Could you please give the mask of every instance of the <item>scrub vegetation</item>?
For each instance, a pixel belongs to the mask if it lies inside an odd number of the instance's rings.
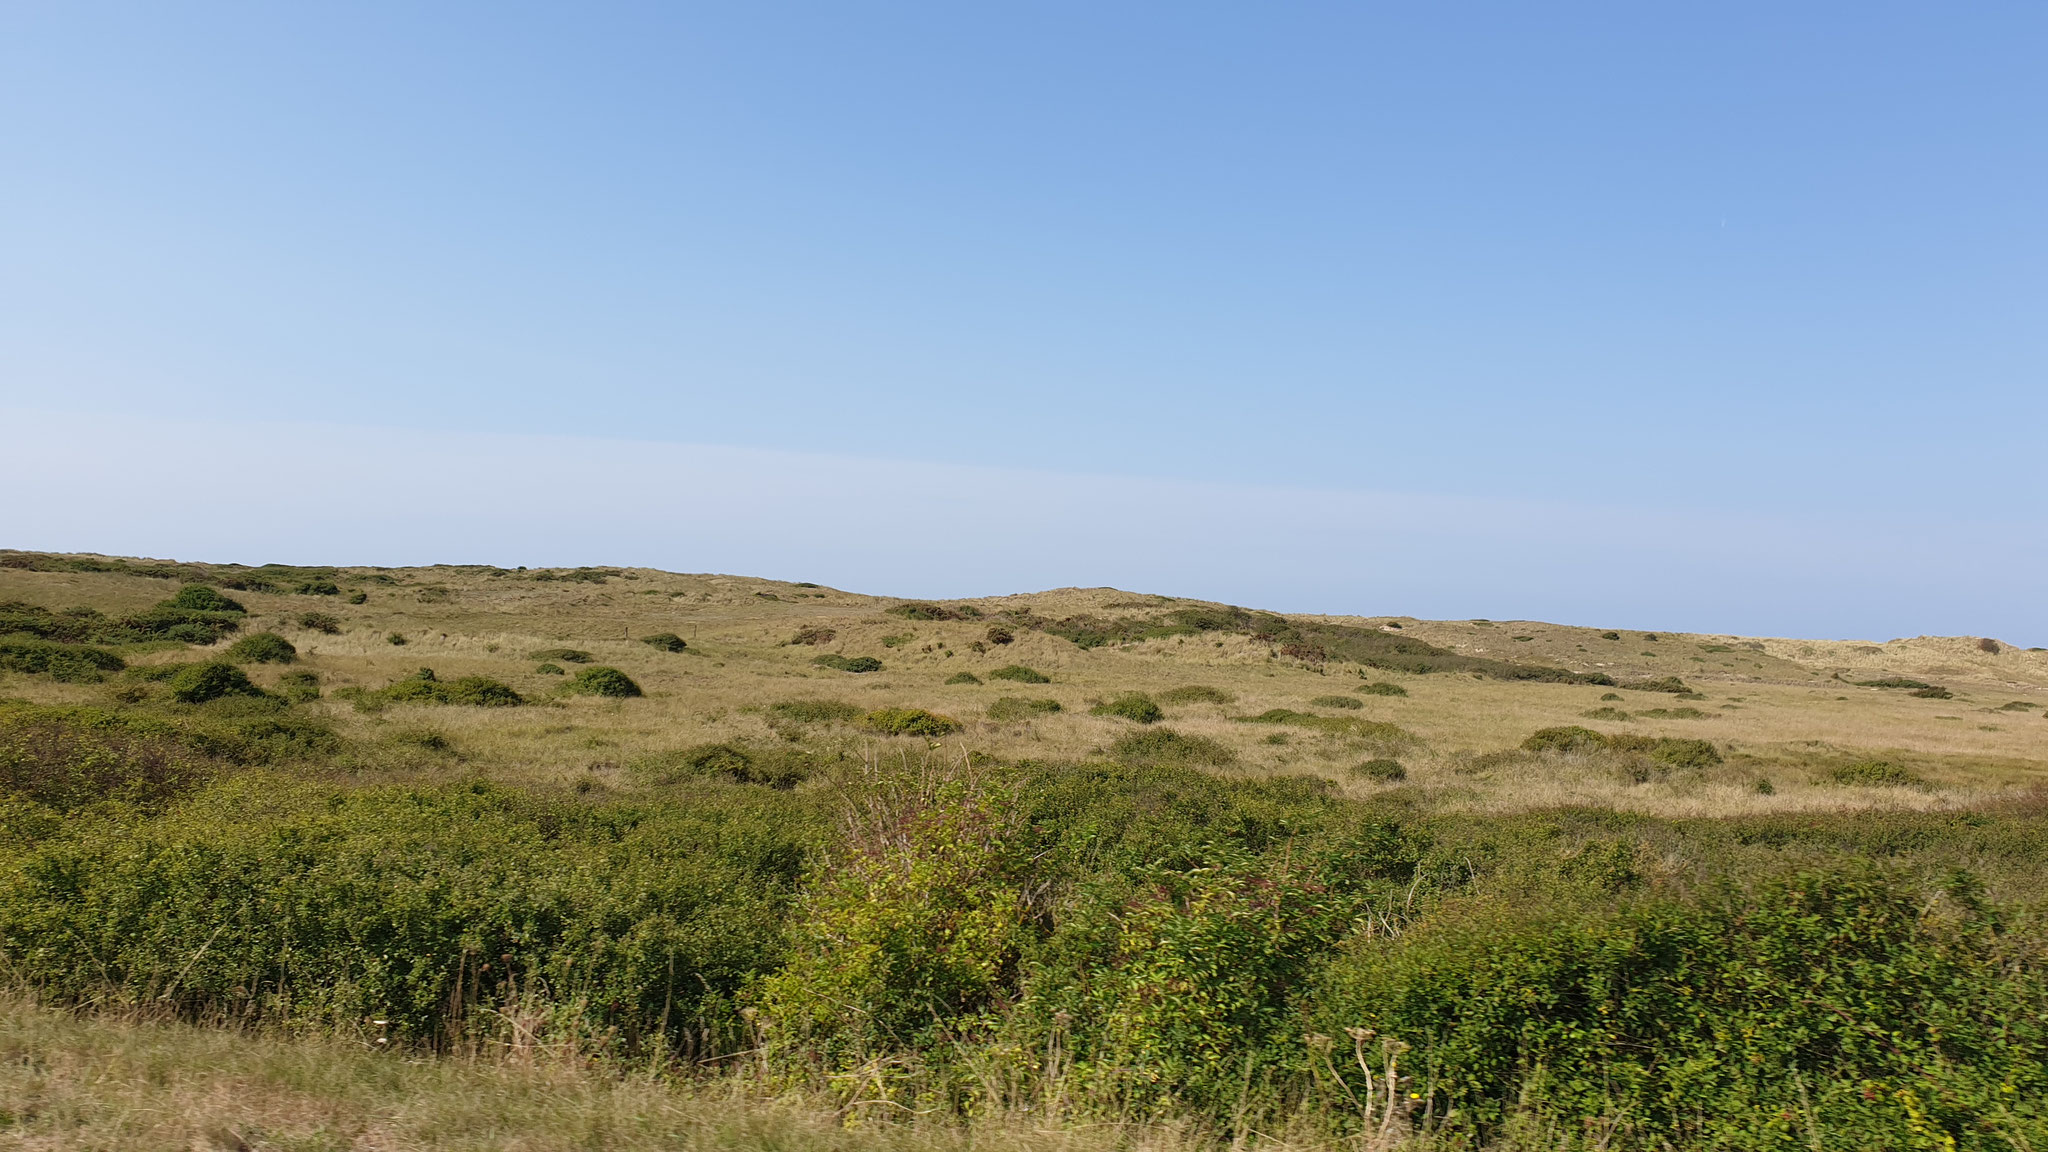
[[[1862,644],[1613,633],[1526,622],[1307,619],[1097,589],[946,603],[867,598],[819,586],[630,569],[258,569],[0,551],[0,1146],[123,1148],[1120,1148],[1583,1149],[2048,1148],[2048,716],[2048,655],[1962,638]],[[301,599],[364,592],[343,628]]]

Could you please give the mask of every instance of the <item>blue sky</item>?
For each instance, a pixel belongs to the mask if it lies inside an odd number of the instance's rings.
[[[1751,633],[1879,636],[1962,631],[2048,645],[2048,452],[2048,8],[2024,4],[1436,5],[74,5],[0,9],[0,400],[18,439],[80,436],[79,415],[203,439],[165,447],[161,465],[234,473],[234,439],[279,434],[349,446],[364,471],[421,469],[439,451],[503,479],[461,508],[392,508],[305,540],[264,518],[164,508],[0,460],[42,510],[0,510],[4,543],[238,559],[636,563],[833,581],[835,571],[882,590],[946,596],[1147,578],[1149,589],[1288,609],[1544,618]],[[751,500],[778,468],[822,476],[917,475],[864,532],[817,532],[814,550],[693,528]],[[640,517],[612,533],[479,504],[544,485],[607,497],[566,465],[603,470],[606,440],[695,476],[695,492],[612,496]],[[1058,520],[1031,516],[1012,568],[903,540],[949,535],[941,516],[1011,507],[1017,486],[1098,492]],[[1325,549],[1302,507],[1457,515],[1464,545],[1434,551],[1333,510]],[[1559,510],[1583,543],[1540,550],[1510,527],[1531,507]],[[1137,493],[1234,509],[1212,521],[1117,505]],[[508,525],[498,533],[433,534],[432,515]],[[535,437],[556,437],[562,461],[518,459]],[[350,478],[304,478],[341,508]],[[1682,562],[1658,541],[1694,536]]]

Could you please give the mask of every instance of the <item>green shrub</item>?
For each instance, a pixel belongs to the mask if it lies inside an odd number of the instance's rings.
[[[884,647],[892,649],[909,643],[915,638],[913,633],[893,634],[882,638],[881,642]]]
[[[1138,692],[1126,692],[1118,695],[1091,708],[1091,714],[1117,717],[1141,724],[1151,724],[1163,719],[1164,714],[1157,703],[1148,695]]]
[[[1684,770],[1697,770],[1720,764],[1724,759],[1711,742],[1704,740],[1620,734],[1606,738],[1608,748],[1619,752],[1644,754],[1656,763],[1666,767]]]
[[[804,625],[799,628],[789,642],[793,645],[812,646],[820,646],[832,642],[837,636],[836,630],[828,627],[813,625]]]
[[[1621,639],[1619,631],[1610,631],[1601,632],[1601,638],[1612,641]]]
[[[386,639],[387,643],[393,646],[405,646],[408,642],[408,638],[401,632],[394,631],[387,634]]]
[[[1012,697],[1002,697],[991,704],[986,711],[989,719],[1002,722],[1021,721],[1061,712],[1063,707],[1059,701],[1051,699],[1028,699]]]
[[[539,661],[585,664],[590,663],[594,658],[590,652],[568,648],[549,648],[529,653],[528,658]]]
[[[914,620],[931,621],[959,620],[961,614],[955,610],[936,604],[917,602],[905,602],[883,610],[888,614]]]
[[[223,658],[234,663],[294,663],[297,656],[297,650],[291,643],[275,633],[259,632],[245,636],[237,641],[226,650]]]
[[[1414,741],[1414,735],[1393,724],[1348,716],[1326,716],[1283,708],[1274,708],[1258,715],[1235,718],[1240,723],[1286,725],[1309,728],[1385,744],[1406,744]]]
[[[1183,734],[1168,728],[1149,728],[1121,736],[1111,745],[1110,754],[1114,760],[1125,765],[1152,767],[1222,767],[1236,763],[1236,756],[1229,748],[1207,737]]]
[[[1998,1147],[2007,1142],[1980,1121],[1987,1115],[2011,1116],[2012,1130],[2038,1131],[2038,1112],[2016,1113],[2006,1101],[2038,1099],[2048,1084],[2042,1061],[2048,1040],[2026,1004],[2043,993],[2039,959],[1999,944],[1993,921],[1966,889],[1942,916],[1899,878],[1851,865],[1771,881],[1694,904],[1651,899],[1614,912],[1569,913],[1474,902],[1404,935],[1392,947],[1350,951],[1323,977],[1310,1026],[1325,1032],[1364,1027],[1413,1049],[1402,1061],[1425,1108],[1465,1147],[1493,1146],[1520,1121],[1627,1117],[1631,1147],[1748,1148],[1822,1142],[1841,1148]],[[1329,1065],[1354,1094],[1366,1087],[1357,1070]],[[1360,1053],[1381,1065],[1380,1039],[1366,1034]]]
[[[886,735],[903,735],[925,737],[943,736],[960,730],[961,725],[953,719],[918,708],[889,708],[869,712],[860,719],[859,726],[866,730]]]
[[[1022,943],[1025,898],[1012,874],[1018,865],[1016,841],[1008,833],[1004,797],[954,781],[930,791],[898,789],[883,834],[860,835],[814,872],[790,921],[792,945],[785,965],[759,983],[757,995],[771,1062],[791,1067],[850,1068],[946,1034],[952,1021],[988,1010],[1008,991]]]
[[[747,788],[693,794],[688,804],[601,806],[499,789],[487,784],[327,789],[267,776],[225,780],[197,792],[159,821],[97,821],[19,852],[0,891],[0,957],[55,1003],[116,998],[190,1016],[357,1030],[369,1019],[386,1020],[397,1043],[454,1045],[504,1034],[490,1010],[517,1002],[544,1008],[567,1035],[614,1036],[612,1050],[694,1059],[752,1047],[735,1007],[742,988],[776,967],[784,951],[782,919],[819,825],[792,793]],[[548,1004],[533,996],[541,989],[577,990]]]
[[[1373,682],[1362,686],[1357,690],[1365,695],[1396,697],[1404,697],[1408,695],[1407,690],[1400,685],[1388,682]]]
[[[524,704],[524,698],[512,688],[502,683],[483,676],[467,676],[448,683],[439,681],[431,668],[422,668],[412,676],[392,684],[374,694],[374,702],[485,707],[508,707]]]
[[[1659,678],[1625,683],[1619,686],[1629,690],[1683,694],[1693,691],[1677,675]]]
[[[242,613],[246,611],[242,604],[228,597],[211,587],[201,584],[186,584],[175,594],[163,603],[163,607],[203,612]]]
[[[1224,705],[1235,703],[1237,698],[1232,693],[1206,685],[1185,685],[1168,690],[1157,697],[1160,703],[1168,705],[1179,705],[1205,703]]]
[[[1618,693],[1608,692],[1601,695],[1600,700],[1605,701],[1620,701],[1625,698]]]
[[[107,673],[124,670],[126,663],[120,656],[107,650],[84,645],[63,643],[24,637],[0,637],[0,669],[48,676],[60,682],[95,683],[102,681]]]
[[[346,602],[352,605],[361,605],[366,603],[368,599],[368,593],[359,590],[351,593],[346,597]]]
[[[842,701],[823,699],[786,700],[774,704],[769,707],[770,714],[779,719],[796,723],[850,723],[864,714],[859,707]]]
[[[213,777],[223,765],[168,725],[90,708],[50,708],[17,703],[0,705],[0,801],[13,796],[63,812],[109,800],[147,807],[163,803]]]
[[[321,685],[319,675],[310,671],[297,671],[288,673],[281,677],[278,683],[278,691],[289,700],[298,703],[310,702],[319,699],[321,695]]]
[[[300,614],[297,619],[298,624],[306,629],[330,635],[339,634],[342,630],[341,622],[337,617],[318,611],[309,611]]]
[[[1927,780],[1909,768],[1892,761],[1877,759],[1865,759],[1837,766],[1828,770],[1823,778],[1826,782],[1846,786],[1875,787],[1899,787],[1925,789],[1931,786]]]
[[[676,752],[655,755],[633,762],[631,772],[652,784],[664,786],[705,779],[720,779],[784,790],[795,788],[812,774],[813,768],[805,754],[789,749],[756,750],[732,743],[711,743]]]
[[[623,672],[608,666],[593,666],[579,670],[563,687],[563,691],[573,694],[592,695],[613,698],[626,698],[643,696],[642,688]]]
[[[978,685],[982,683],[981,679],[971,672],[963,671],[954,674],[943,681],[947,685]]]
[[[1031,684],[1044,684],[1052,682],[1050,677],[1026,666],[1018,665],[1009,665],[988,673],[987,678],[991,680],[1000,680]]]
[[[165,682],[176,700],[186,703],[201,703],[234,696],[260,697],[264,695],[238,667],[223,661],[215,661],[182,667]]]
[[[677,653],[685,651],[688,647],[687,642],[673,632],[663,632],[640,638],[642,643],[664,652]]]
[[[849,673],[869,673],[883,670],[884,665],[876,658],[864,656],[858,657],[849,657],[835,653],[827,653],[814,658],[812,663],[817,666]]]
[[[541,663],[535,667],[536,674],[561,676],[566,674],[562,667],[553,663]]]
[[[1352,767],[1351,771],[1352,775],[1379,782],[1388,783],[1404,780],[1407,774],[1404,766],[1397,760],[1389,758],[1376,758],[1364,761]]]
[[[1605,706],[1580,713],[1583,718],[1619,722],[1630,720],[1630,714],[1623,710],[1609,706]]]
[[[986,630],[985,637],[988,643],[999,646],[1011,644],[1014,640],[1014,633],[1008,628],[998,625],[992,625]]]
[[[1364,703],[1360,698],[1344,695],[1326,695],[1313,698],[1310,702],[1311,706],[1349,710],[1363,709]]]
[[[1608,748],[1607,737],[1596,731],[1577,726],[1562,726],[1541,729],[1524,740],[1520,746],[1524,751],[1541,752],[1574,753],[1601,750]]]
[[[1656,718],[1702,719],[1713,718],[1713,714],[1688,706],[1672,708],[1653,708],[1636,713],[1639,717]]]

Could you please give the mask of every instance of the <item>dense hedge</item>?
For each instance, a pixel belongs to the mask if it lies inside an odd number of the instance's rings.
[[[273,696],[154,714],[0,705],[0,958],[13,978],[56,1000],[144,1000],[192,1014],[358,1031],[379,1020],[401,1041],[448,1046],[521,1018],[634,1058],[751,1056],[750,1068],[871,1106],[966,1113],[1027,1107],[1098,1116],[1184,1115],[1209,1126],[1297,1125],[1361,1137],[1420,1126],[1454,1147],[1513,1141],[1556,1147],[2027,1147],[2048,1138],[2048,982],[2034,902],[2048,849],[2040,811],[1845,814],[1678,821],[1593,811],[1431,818],[1343,799],[1318,779],[1225,780],[1161,752],[1189,739],[1148,727],[1128,763],[946,764],[909,747],[897,768],[817,757],[798,745],[707,744],[630,764],[624,791],[546,796],[479,783],[400,788],[327,784],[322,768],[356,754]]]

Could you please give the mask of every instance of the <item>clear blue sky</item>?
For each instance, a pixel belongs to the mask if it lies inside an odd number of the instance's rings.
[[[1874,635],[1963,630],[2048,643],[2048,7],[2028,4],[454,4],[78,4],[0,7],[0,402],[27,437],[42,413],[384,427],[461,438],[537,435],[751,449],[1044,474],[1267,490],[1569,506],[1582,524],[1614,523],[1577,578],[1631,570],[1629,524],[1828,533],[1867,544],[1803,594],[1680,570],[1612,593],[1664,627]],[[1413,587],[1330,570],[1294,547],[1228,581],[1209,580],[1198,548],[1163,590],[1295,609],[1594,616],[1601,605],[1565,571],[1519,573],[1505,537],[1487,585],[1464,553],[1402,553]],[[730,570],[754,554],[591,538],[539,522],[454,560],[625,562]],[[890,514],[878,509],[870,554],[783,555],[816,580],[838,571],[933,594],[1017,591],[985,571],[889,554]],[[0,511],[0,544],[127,550],[118,511],[44,476],[36,496],[68,530]],[[1053,524],[1033,547],[1033,579],[1094,584],[1123,572]],[[252,523],[233,539],[194,530],[189,539],[266,560],[298,547]],[[433,559],[385,552],[368,524],[302,559]],[[1999,542],[1945,570],[1923,552],[1944,532]],[[188,443],[164,461],[232,472],[235,453]],[[532,484],[546,463],[505,459],[508,479]],[[1257,520],[1214,529],[1256,550]],[[1887,553],[1921,574],[1888,584]],[[1991,554],[2036,574],[1983,573]]]

